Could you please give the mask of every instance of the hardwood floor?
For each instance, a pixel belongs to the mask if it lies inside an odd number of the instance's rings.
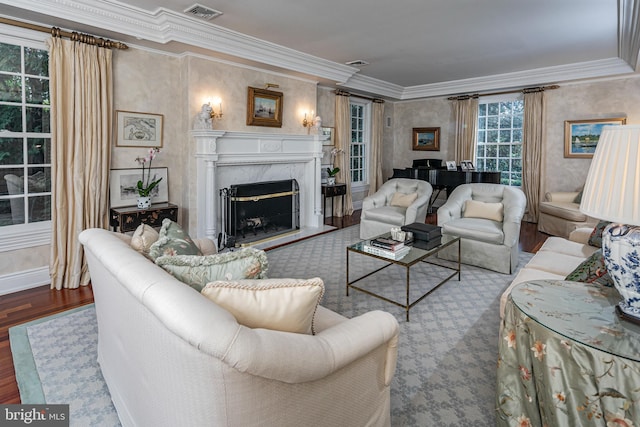
[[[48,286],[43,286],[0,297],[0,403],[5,404],[20,403],[20,399],[15,376],[9,342],[8,329],[13,326],[93,302],[93,294],[90,286],[84,287],[74,290],[51,291]],[[520,239],[520,249],[526,252],[536,252],[548,236],[537,231],[537,224],[527,223],[522,223]],[[360,223],[360,211],[356,211],[353,215],[341,218],[327,218],[326,223],[331,224],[339,228],[343,228]],[[432,224],[436,223],[436,214],[430,214],[425,222]]]

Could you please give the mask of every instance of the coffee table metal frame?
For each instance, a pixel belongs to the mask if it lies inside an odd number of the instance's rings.
[[[404,308],[406,312],[406,321],[409,322],[409,313],[410,309],[456,275],[457,275],[460,282],[461,261],[461,250],[460,238],[457,237],[452,240],[428,250],[412,247],[408,254],[401,259],[395,260],[382,256],[375,255],[364,251],[363,247],[368,241],[367,239],[346,247],[346,295],[349,296],[349,289],[352,288],[374,297],[378,298]],[[399,265],[406,268],[406,302],[403,304],[354,285],[355,283],[368,277],[394,264]],[[435,265],[446,269],[453,270],[451,274],[437,284],[427,292],[414,301],[410,303],[410,268],[419,263],[423,263]],[[387,264],[350,282],[349,277],[350,252],[375,258],[388,262]],[[440,252],[443,249],[455,243],[458,243],[458,253],[457,268],[425,260]],[[390,237],[388,233],[381,237]]]

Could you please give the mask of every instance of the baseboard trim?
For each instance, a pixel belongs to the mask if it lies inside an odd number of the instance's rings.
[[[27,270],[0,276],[0,295],[4,295],[49,284],[50,282],[49,267],[43,267]]]

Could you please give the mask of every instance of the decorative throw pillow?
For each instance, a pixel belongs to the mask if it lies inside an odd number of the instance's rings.
[[[391,206],[405,207],[409,207],[418,197],[417,193],[404,194],[404,193],[397,192],[393,194],[392,199],[390,203]]]
[[[602,234],[604,230],[610,223],[609,221],[599,221],[592,232],[590,236],[588,241],[588,245],[601,248],[602,246]]]
[[[606,286],[613,286],[613,281],[608,273],[604,262],[604,258],[602,253],[602,249],[599,249],[577,267],[570,274],[566,276],[566,280],[588,283],[599,283]]]
[[[221,253],[205,256],[180,255],[174,256],[161,256],[154,261],[160,266],[179,280],[199,291],[209,282],[219,280],[262,279],[266,278],[268,267],[267,255],[264,251],[253,248],[245,248],[232,252]]]
[[[204,288],[201,293],[234,315],[239,324],[252,328],[262,328],[288,332],[314,334],[313,321],[316,310],[324,292],[323,281],[319,278],[304,279],[275,279],[255,280],[219,281],[208,283]]]
[[[504,208],[502,203],[494,203],[471,200],[466,200],[464,210],[463,217],[468,218],[480,218],[487,219],[499,222],[503,222],[503,210]]]
[[[159,233],[154,229],[150,226],[146,224],[140,224],[134,232],[131,239],[130,246],[137,251],[147,256],[148,256],[151,245],[156,242],[159,238]]]
[[[580,204],[583,194],[583,190],[580,190],[576,197],[574,198],[573,202],[576,203]]]
[[[188,234],[176,223],[167,218],[162,221],[162,226],[159,235],[159,239],[151,245],[149,252],[149,257],[154,260],[161,256],[190,255],[203,255]]]

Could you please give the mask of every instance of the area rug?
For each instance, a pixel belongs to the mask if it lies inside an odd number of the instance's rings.
[[[494,397],[500,296],[515,276],[463,265],[460,283],[455,278],[443,285],[411,309],[409,322],[405,322],[405,309],[354,290],[346,297],[346,245],[358,241],[359,226],[354,226],[268,251],[269,277],[321,277],[325,283],[325,294],[322,305],[351,318],[371,310],[385,310],[396,316],[400,325],[400,339],[397,371],[391,386],[391,426],[495,426]],[[84,426],[118,426],[119,422],[97,363],[97,328],[94,309],[92,305],[9,329],[21,397],[25,403],[70,403],[71,425]],[[379,293],[402,303],[405,293],[405,269],[392,266],[362,281],[361,286]],[[429,290],[448,271],[430,266],[422,266],[411,269],[411,300]],[[374,269],[383,264],[374,258],[351,254],[350,273],[352,278]],[[525,265],[533,254],[522,253],[519,266]]]

